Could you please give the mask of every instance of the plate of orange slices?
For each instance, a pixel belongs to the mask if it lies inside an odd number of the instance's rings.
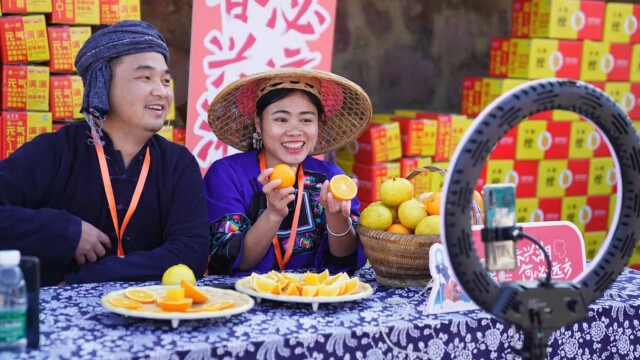
[[[345,272],[332,275],[326,270],[320,273],[307,272],[302,274],[271,271],[265,274],[258,274],[254,273],[237,281],[235,287],[237,291],[255,297],[258,302],[264,299],[286,302],[311,304],[314,311],[316,311],[320,303],[332,303],[352,301],[368,297],[374,292],[369,284],[362,282],[356,277],[350,277]]]
[[[162,320],[171,320],[173,328],[179,325],[180,320],[205,319],[230,316],[248,311],[254,306],[254,301],[251,297],[232,290],[227,290],[206,286],[196,286],[183,280],[180,285],[166,286],[162,285],[135,287],[113,291],[101,297],[101,305],[109,311],[126,316]]]

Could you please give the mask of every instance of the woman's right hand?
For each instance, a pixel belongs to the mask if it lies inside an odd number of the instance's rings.
[[[294,196],[295,188],[291,187],[280,189],[276,188],[281,184],[281,179],[276,179],[272,181],[269,181],[269,177],[273,171],[273,168],[267,168],[259,174],[257,179],[263,186],[262,190],[266,196],[269,205],[263,214],[268,216],[275,221],[281,222],[287,215],[289,211],[288,208],[288,204],[295,199],[295,194]]]

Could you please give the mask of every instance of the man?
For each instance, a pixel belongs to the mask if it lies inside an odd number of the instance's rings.
[[[164,39],[154,27],[143,21],[125,21],[97,31],[80,50],[75,63],[85,87],[82,109],[86,122],[66,126],[55,133],[43,134],[21,147],[8,158],[0,162],[0,249],[19,249],[23,254],[38,256],[41,262],[43,285],[112,281],[159,280],[167,268],[178,263],[187,264],[197,276],[205,273],[208,250],[208,216],[199,166],[187,149],[167,141],[155,133],[162,128],[173,98],[168,67],[169,53]]]

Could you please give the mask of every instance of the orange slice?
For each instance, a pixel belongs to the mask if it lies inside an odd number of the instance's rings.
[[[184,295],[185,297],[193,299],[193,303],[197,304],[206,302],[210,297],[195,286],[186,280],[182,280],[180,285],[184,290]]]
[[[274,292],[274,288],[278,287],[278,284],[273,280],[261,275],[257,275],[254,280],[254,284],[253,284],[256,291],[266,293],[272,293],[273,290]]]
[[[202,310],[207,311],[218,311],[226,309],[235,307],[235,302],[232,300],[225,300],[221,301],[213,302],[203,305]]]
[[[333,285],[322,285],[318,286],[318,291],[317,295],[320,296],[333,297],[338,296],[341,291],[341,285],[339,284],[335,284]]]
[[[353,199],[357,193],[357,186],[353,180],[349,176],[342,174],[334,176],[329,183],[329,190],[335,199],[339,201],[345,201]]]
[[[180,300],[172,300],[168,299],[168,296],[162,296],[164,297],[159,297],[156,303],[159,307],[166,311],[173,312],[184,312],[188,310],[191,306],[194,300],[190,298],[184,298]]]
[[[360,281],[359,283],[359,278],[355,277],[341,283],[341,288],[340,295],[347,295],[352,293],[359,287]]]
[[[116,307],[120,307],[132,310],[138,309],[143,306],[140,302],[127,298],[116,297],[112,297],[108,299],[108,300],[110,304]]]
[[[302,296],[305,297],[313,297],[317,295],[318,290],[318,286],[310,285],[306,285],[308,286],[303,287],[301,293]]]
[[[286,288],[285,295],[290,296],[300,296],[300,292],[297,287],[296,284],[291,284]]]
[[[156,299],[156,295],[153,293],[147,290],[135,288],[131,288],[126,290],[124,294],[128,298],[132,300],[136,301],[140,303],[153,303]]]
[[[319,284],[320,283],[319,278],[319,274],[307,272],[307,273],[304,274],[303,281],[305,284],[314,286]]]
[[[330,274],[328,270],[329,269],[325,269],[324,271],[318,274],[318,284],[323,284],[329,276]]]
[[[339,273],[332,276],[330,276],[321,284],[324,285],[332,285],[332,284],[344,281],[349,280],[349,276],[345,273]]]

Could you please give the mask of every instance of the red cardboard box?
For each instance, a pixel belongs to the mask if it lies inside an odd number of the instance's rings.
[[[67,75],[60,74],[56,75],[51,75],[50,96],[50,105],[52,116],[54,121],[67,119],[82,118],[80,111],[82,103],[83,85],[81,78],[76,75]]]
[[[186,133],[186,129],[184,128],[174,128],[174,142],[180,145],[185,146]]]
[[[2,84],[2,110],[49,111],[49,68],[45,66],[31,65],[3,65],[0,73],[0,77]]]
[[[537,217],[541,215],[543,221],[557,221],[561,220],[562,202],[562,198],[542,198],[538,200],[538,210],[540,215],[535,214],[531,215]]]
[[[381,184],[387,179],[395,177],[400,177],[400,164],[397,162],[389,162],[372,165],[359,164],[357,163],[353,165],[353,173],[357,180],[358,188],[358,200],[369,202],[376,202],[379,198],[379,192]]]
[[[587,205],[590,209],[591,213],[589,217],[589,221],[585,225],[585,231],[595,231],[608,230],[607,221],[608,221],[609,195],[602,195],[598,196],[587,196]]]
[[[489,75],[493,77],[506,77],[508,74],[509,58],[509,54],[510,38],[494,38],[491,40],[490,55],[490,62]]]
[[[7,16],[3,17],[0,17],[0,52],[2,63],[24,63],[28,61],[28,57],[24,31],[24,27],[21,16]]]
[[[640,20],[640,4],[627,4],[610,2],[606,4],[606,17],[605,21],[603,41],[615,43],[640,43],[640,30],[638,27]]]
[[[100,0],[100,23],[110,25],[125,20],[141,20],[140,5],[140,0]]]
[[[583,45],[581,41],[562,40],[552,39],[513,39],[510,43],[509,65],[508,74],[509,77],[528,79],[535,79],[549,77],[557,77],[579,79],[581,68],[581,57],[583,53]]]
[[[2,0],[0,3],[3,12],[8,14],[11,13],[17,13],[21,14],[32,13],[50,13],[52,10],[52,5],[50,0]],[[0,15],[2,15],[1,11]]]
[[[567,162],[567,173],[570,174],[570,179],[565,189],[565,196],[579,196],[586,195],[588,187],[590,163],[589,159],[569,159]]]
[[[52,126],[51,114],[47,112],[3,112],[2,125],[3,129],[2,133],[3,145],[2,153],[0,154],[0,158],[6,158],[15,151],[18,147],[27,142],[32,140],[37,135],[47,132],[51,132]]]
[[[600,1],[576,0],[533,0],[530,35],[532,37],[547,37],[551,38],[580,40],[582,39],[601,40],[603,32],[605,4]]]
[[[586,81],[628,81],[630,76],[630,68],[632,49],[632,44],[618,44],[585,40],[583,45],[582,56],[582,64],[580,74],[580,79]]]
[[[511,36],[518,38],[525,38],[529,37],[530,33],[531,19],[531,12],[532,0],[513,0],[512,7],[512,21]]]
[[[423,167],[431,164],[431,158],[427,157],[404,157],[399,160],[401,171],[400,177],[406,178],[409,173],[413,170],[417,168]],[[430,187],[429,184],[429,177],[423,174],[419,174],[410,180],[414,186],[414,193],[418,195],[428,191]]]
[[[46,28],[46,23],[44,15],[28,15],[22,17],[25,36],[25,41],[27,52],[28,62],[42,62],[50,60],[49,46]]]
[[[516,155],[516,151],[518,130],[518,125],[509,130],[499,141],[492,151],[489,157],[491,159],[515,159]]]
[[[74,62],[78,52],[82,46],[91,35],[91,28],[88,26],[51,26],[47,28],[49,39],[49,46],[51,50],[51,59],[49,64],[51,72],[66,73],[71,73],[75,71]]]
[[[516,197],[529,198],[536,196],[539,161],[535,160],[515,160],[513,167],[513,172],[506,174],[506,182],[516,184]]]
[[[482,96],[482,89],[483,77],[463,77],[462,104],[461,113],[468,116],[473,117],[477,116],[481,112]]]
[[[569,151],[569,142],[571,131],[571,122],[561,122],[542,120],[520,122],[518,128],[518,145],[516,151],[516,159],[522,160],[545,159],[563,159],[567,158]]]
[[[100,22],[100,0],[52,0],[53,10],[51,14],[51,23],[64,24],[98,25]]]

